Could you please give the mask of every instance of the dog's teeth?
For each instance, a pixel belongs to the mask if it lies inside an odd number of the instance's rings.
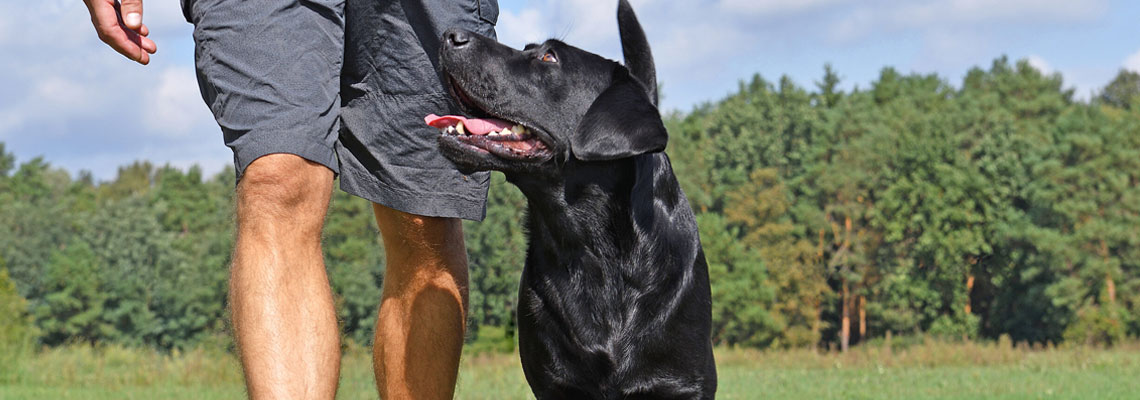
[[[520,125],[516,125],[511,128],[511,129],[514,133],[518,133],[521,134],[526,132],[526,128]]]
[[[462,122],[458,122],[455,126],[455,128],[459,134],[464,135],[466,134],[465,128],[463,123]]]

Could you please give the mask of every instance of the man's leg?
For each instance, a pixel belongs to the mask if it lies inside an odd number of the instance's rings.
[[[336,392],[340,358],[338,330],[332,296],[321,253],[320,235],[331,194],[333,173],[326,167],[290,154],[271,154],[257,159],[248,166],[237,187],[237,236],[230,282],[230,301],[233,325],[250,399],[332,399]]]
[[[452,399],[464,335],[467,298],[467,260],[461,221],[457,219],[416,216],[374,204],[374,210],[384,243],[387,262],[373,351],[374,370],[379,391],[382,399]]]

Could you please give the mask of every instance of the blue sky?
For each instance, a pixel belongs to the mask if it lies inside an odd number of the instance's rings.
[[[684,111],[701,102],[718,100],[736,89],[739,81],[758,73],[772,81],[786,74],[802,86],[811,86],[829,61],[844,79],[845,87],[867,87],[885,65],[905,72],[936,73],[955,86],[972,66],[988,67],[995,58],[1006,55],[1014,59],[1026,59],[1045,72],[1062,74],[1066,86],[1076,89],[1078,98],[1087,98],[1123,68],[1140,71],[1140,2],[1097,0],[632,0],[652,44],[664,93],[663,109]],[[182,167],[198,164],[211,174],[231,162],[231,155],[198,92],[193,70],[192,27],[182,19],[177,0],[146,0],[144,17],[160,50],[146,67],[126,61],[97,40],[85,8],[78,0],[0,0],[0,142],[22,162],[38,155],[74,173],[86,169],[102,180],[112,179],[118,167],[139,159]],[[553,37],[615,59],[621,59],[615,19],[616,0],[500,0],[499,38],[512,47]]]

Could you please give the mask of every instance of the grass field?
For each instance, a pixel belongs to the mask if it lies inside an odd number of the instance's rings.
[[[893,351],[885,347],[859,347],[846,354],[824,353],[806,350],[757,351],[719,350],[717,354],[720,383],[719,399],[1140,399],[1140,344],[1131,344],[1109,349],[1079,348],[1016,348],[1007,344],[947,343],[931,342]],[[223,352],[195,351],[181,354],[163,355],[149,351],[116,347],[95,348],[76,346],[44,351],[15,365],[0,365],[0,399],[236,399],[244,397],[239,367],[233,357]],[[483,355],[466,355],[462,366],[457,399],[531,399],[515,355]],[[351,349],[344,355],[338,399],[376,399],[367,351]]]

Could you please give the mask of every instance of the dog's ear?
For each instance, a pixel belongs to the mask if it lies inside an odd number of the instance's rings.
[[[652,104],[642,83],[633,79],[624,67],[616,66],[613,83],[592,103],[570,140],[571,150],[575,157],[584,161],[598,161],[619,159],[664,150],[668,141],[667,133],[657,108]]]
[[[645,34],[632,8],[627,0],[620,0],[617,15],[624,59],[627,67],[633,75],[645,85],[648,97],[654,106],[658,105],[657,84],[655,74],[655,67],[652,54]]]

